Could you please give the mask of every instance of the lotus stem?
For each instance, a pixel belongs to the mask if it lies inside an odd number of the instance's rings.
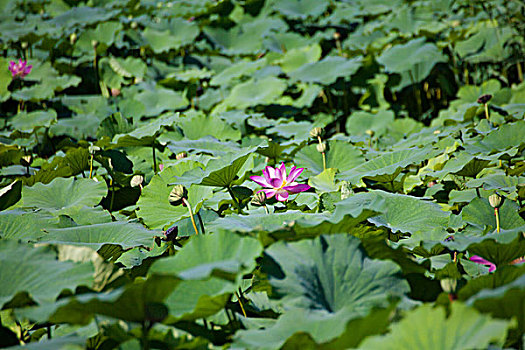
[[[246,313],[241,300],[240,293],[236,292],[235,291],[236,297],[237,295],[238,300],[242,313],[245,318],[247,317]]]
[[[264,208],[267,215],[269,215],[269,211],[266,205],[263,205]]]
[[[112,177],[110,177],[111,195],[110,206],[109,210],[111,213],[113,209],[114,199],[115,189],[114,182]]]
[[[153,165],[154,174],[157,174],[157,170],[156,157],[156,151],[155,144],[153,144],[152,149]]]
[[[93,174],[93,165],[94,157],[92,153],[90,159],[90,164],[89,179],[91,179]]]
[[[499,208],[494,208],[494,211],[496,219],[496,227],[497,233],[500,233],[500,225],[499,212]]]
[[[485,103],[484,106],[486,119],[489,120],[489,114],[488,103]]]
[[[198,213],[197,211],[197,217],[198,217],[201,230],[202,234],[205,234],[205,229],[202,218],[199,211]]]
[[[195,221],[193,212],[190,204],[186,198],[182,198],[182,200],[184,204],[188,209],[190,216],[191,221],[196,234],[197,235],[199,234]]]

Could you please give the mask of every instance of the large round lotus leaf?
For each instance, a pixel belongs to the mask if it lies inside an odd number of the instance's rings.
[[[189,102],[182,92],[172,90],[160,87],[147,87],[146,89],[133,96],[127,96],[128,98],[132,98],[142,103],[145,107],[145,116],[154,116],[156,117],[164,111],[173,110],[177,110],[188,106]]]
[[[292,49],[286,52],[282,59],[278,61],[282,68],[283,72],[288,73],[293,71],[299,68],[304,64],[316,62],[320,59],[322,51],[320,46],[318,44],[314,44],[314,45],[297,48]]]
[[[126,134],[116,134],[113,141],[117,144],[113,147],[122,147],[145,146],[152,146],[154,143],[163,126],[172,126],[179,117],[179,113],[169,114],[156,118],[152,121],[149,121],[132,131]]]
[[[241,109],[253,106],[271,104],[280,97],[287,87],[286,81],[275,77],[268,76],[261,79],[251,79],[243,83],[237,84],[231,91],[228,97],[223,101],[221,105],[226,108],[230,108]]]
[[[370,192],[357,194],[337,203],[338,206],[357,208],[364,208],[383,213],[379,215],[371,218],[368,220],[378,226],[383,226],[388,228],[395,232],[411,233],[410,241],[406,240],[400,241],[406,244],[418,244],[423,240],[442,240],[449,234],[445,231],[449,223],[449,213],[442,210],[439,205],[416,197],[398,194],[394,194],[382,191],[372,191]]]
[[[255,267],[255,260],[262,252],[262,247],[256,239],[249,237],[242,237],[228,231],[224,231],[210,235],[204,235],[194,236],[188,244],[174,256],[156,261],[149,270],[149,274],[160,275],[173,275],[188,281],[182,282],[167,299],[167,304],[171,315],[178,317],[185,315],[186,319],[202,317],[214,314],[222,308],[229,298],[224,296],[236,291],[244,274],[252,272]]]
[[[380,333],[385,331],[389,322],[388,318],[391,311],[387,309],[373,311],[366,317],[360,318],[354,313],[342,311],[335,314],[321,313],[304,309],[292,309],[284,313],[274,324],[263,329],[252,328],[245,331],[239,331],[236,335],[234,344],[241,348],[252,349],[287,349],[299,344],[306,349],[344,349],[356,347],[366,336]]]
[[[235,234],[229,231],[224,231],[213,234],[201,235],[193,237],[187,245],[174,256],[156,261],[149,270],[149,274],[167,274],[174,275],[183,279],[205,279],[211,276],[221,277],[230,280],[234,280],[241,274],[251,272],[255,267],[255,259],[262,253],[262,248],[260,244],[256,239],[249,237],[243,237]]]
[[[219,141],[213,137],[209,136],[204,137],[196,140],[191,140],[169,141],[168,148],[175,154],[183,152],[188,152],[205,153],[210,154],[214,156],[224,156],[233,153],[239,152],[240,148],[238,144],[234,142]]]
[[[486,198],[476,198],[462,209],[462,219],[466,222],[482,230],[487,226],[491,226],[493,230],[496,229],[496,221],[494,209]],[[522,219],[518,213],[518,205],[514,202],[509,200],[505,200],[499,210],[500,225],[502,229],[511,229],[520,227],[525,225],[525,220]]]
[[[192,140],[196,140],[206,136],[212,136],[221,141],[228,140],[239,140],[241,137],[241,132],[235,129],[229,124],[217,116],[207,116],[203,114],[196,113],[186,118],[181,118],[180,125],[186,138]],[[204,124],[206,127],[202,128]]]
[[[412,71],[412,83],[416,83],[422,81],[428,75],[435,64],[439,62],[445,62],[447,59],[438,48],[435,44],[429,43],[425,43],[426,38],[418,38],[410,41],[405,44],[395,45],[385,50],[377,59],[380,64],[384,65],[387,71],[398,73]],[[418,71],[418,66],[426,66],[423,71]]]
[[[65,289],[74,290],[78,285],[92,286],[94,269],[91,263],[76,264],[71,262],[62,262],[57,260],[55,251],[49,247],[41,247],[35,248],[30,245],[17,243],[10,240],[0,240],[0,305],[2,306],[18,294],[24,292],[28,293],[31,298],[39,304],[51,302]]]
[[[320,61],[306,64],[289,74],[290,78],[294,81],[299,81],[309,83],[318,83],[326,85],[329,85],[335,82],[339,77],[343,77],[347,79],[358,70],[361,65],[361,58],[348,59],[340,56],[328,56]]]
[[[357,148],[350,144],[342,141],[333,140],[328,142],[328,147],[326,153],[326,168],[334,168],[341,172],[345,172],[357,167],[363,163],[363,157],[361,153]],[[323,163],[322,154],[317,151],[317,143],[302,148],[296,155],[294,159],[294,164],[298,167],[303,167],[307,170],[306,174],[320,174],[323,170]]]
[[[22,191],[22,202],[21,206],[48,210],[56,214],[67,214],[69,210],[85,206],[92,207],[98,204],[107,193],[107,187],[105,182],[97,182],[91,179],[57,178],[45,185],[38,183],[31,187],[24,187]]]
[[[285,0],[283,1],[279,1],[275,3],[274,7],[277,11],[290,18],[303,20],[309,17],[315,18],[322,14],[329,5],[329,0]]]
[[[427,159],[431,158],[436,155],[437,151],[433,150],[431,146],[420,148],[411,148],[390,152],[386,152],[368,161],[341,173],[337,176],[342,180],[346,180],[354,184],[365,178],[375,181],[382,182],[389,182],[395,180],[401,171],[409,165],[418,165]]]
[[[389,349],[465,350],[486,348],[489,344],[494,342],[502,345],[508,329],[511,325],[510,321],[498,320],[481,314],[474,309],[466,306],[459,302],[453,302],[450,315],[447,319],[444,307],[433,307],[433,305],[424,305],[408,312],[404,318],[391,326],[391,332],[385,335],[371,337],[364,340],[359,349],[376,350]]]
[[[98,251],[105,244],[119,246],[124,250],[138,246],[151,246],[154,235],[160,235],[161,233],[145,229],[142,225],[120,221],[99,224],[52,229],[47,229],[48,234],[41,238],[39,241],[54,244],[75,245],[89,247]]]
[[[178,206],[172,206],[169,202],[169,197],[170,193],[173,188],[170,184],[177,183],[177,177],[194,168],[201,164],[193,161],[185,161],[169,167],[153,176],[149,184],[145,186],[137,203],[138,208],[137,216],[141,218],[148,227],[152,229],[163,229],[168,227],[180,219],[189,216],[188,209],[182,205]],[[204,199],[208,198],[212,193],[212,189],[208,187],[195,185],[188,185],[188,200],[191,205],[195,213],[199,210]]]
[[[219,158],[210,160],[204,169],[199,167],[195,167],[190,170],[185,172],[182,176],[178,175],[175,175],[176,177],[172,183],[182,184],[188,186],[192,184],[198,185],[220,187],[227,187],[231,186],[236,177],[242,169],[249,157],[260,148],[267,146],[267,142],[265,142],[253,147],[245,147],[235,153],[231,153]]]
[[[376,136],[380,136],[384,134],[388,128],[394,121],[394,115],[393,111],[384,110],[376,113],[371,113],[363,111],[358,111],[351,114],[346,123],[346,129],[349,134],[353,136],[358,135],[363,135],[369,130],[373,131]]]
[[[57,114],[55,110],[49,109],[51,110],[44,110],[36,111],[28,113],[26,112],[22,112],[13,117],[9,122],[12,127],[17,130],[24,132],[32,132],[35,128],[44,127],[48,127],[52,124],[57,121]]]
[[[281,268],[285,278],[277,276],[270,276],[270,282],[276,293],[282,297],[282,304],[288,308],[293,307],[325,311],[333,314],[343,309],[347,312],[357,312],[366,314],[371,308],[379,306],[387,306],[389,302],[388,297],[394,295],[399,296],[409,291],[408,283],[400,277],[400,268],[391,261],[372,260],[368,258],[358,239],[344,234],[321,236],[312,240],[305,240],[288,244],[279,241],[265,251]]]
[[[180,47],[191,43],[199,33],[199,28],[197,24],[180,18],[172,18],[170,22],[162,23],[158,26],[149,26],[144,30],[143,35],[155,53],[160,53],[168,51],[171,49],[176,49]]]
[[[495,317],[508,319],[514,317],[518,320],[518,328],[521,333],[525,332],[525,275],[523,275],[512,282],[495,289],[486,288],[468,299],[467,304],[473,306],[481,312],[488,313]]]
[[[478,142],[470,144],[465,147],[467,152],[474,154],[482,154],[482,155],[500,152],[510,149],[521,150],[525,144],[525,140],[520,136],[525,134],[525,121],[518,121],[518,122],[506,124],[492,131],[484,138]]]
[[[5,239],[11,239],[23,241],[35,240],[44,235],[43,229],[58,227],[59,221],[56,217],[39,212],[16,210],[12,210],[10,211],[4,211],[0,212],[0,238]]]

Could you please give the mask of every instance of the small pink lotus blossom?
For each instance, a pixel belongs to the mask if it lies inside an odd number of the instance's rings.
[[[275,196],[277,200],[283,202],[287,200],[290,194],[306,191],[311,187],[305,184],[300,184],[295,181],[304,169],[305,168],[296,168],[294,165],[290,170],[290,172],[287,176],[285,164],[283,162],[279,168],[273,168],[267,165],[263,172],[263,176],[251,176],[250,179],[262,186],[267,188],[257,192],[264,192],[267,198],[271,198]]]
[[[475,255],[474,255],[470,257],[470,261],[487,266],[488,268],[489,266],[489,272],[492,272],[496,270],[496,265],[493,263],[479,256]]]
[[[20,58],[18,64],[14,61],[10,61],[9,65],[9,69],[11,72],[13,78],[23,78],[28,75],[31,71],[32,67],[32,65],[27,65],[27,61],[23,61]]]

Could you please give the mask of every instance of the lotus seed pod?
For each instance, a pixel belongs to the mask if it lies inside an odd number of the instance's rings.
[[[179,160],[187,157],[187,153],[185,152],[181,152],[177,154],[176,155],[176,159]]]
[[[100,151],[100,147],[94,145],[90,145],[88,149],[89,153],[92,155],[93,155],[98,151]]]
[[[141,175],[134,175],[131,180],[130,183],[131,187],[135,187],[139,186],[143,183],[144,179],[145,178]]]
[[[186,189],[183,185],[176,185],[172,190],[170,193],[169,198],[170,205],[177,206],[183,203],[183,199],[187,198],[188,193]]]
[[[479,97],[477,101],[480,104],[485,104],[489,102],[492,98],[492,95],[490,94],[484,94]]]
[[[350,183],[348,181],[344,180],[342,181],[341,182],[341,200],[343,200],[349,197],[353,194],[353,190]]]
[[[321,127],[315,127],[310,131],[310,135],[312,138],[316,138],[320,136],[321,136],[322,132],[323,131]]]
[[[373,137],[375,133],[373,130],[369,129],[368,128],[365,132],[368,136]]]
[[[267,198],[266,194],[262,191],[255,194],[251,201],[252,204],[260,206],[264,205]]]
[[[342,35],[338,32],[335,32],[333,35],[333,36],[335,40],[339,40],[341,36]]]
[[[326,143],[322,142],[324,143],[318,143],[316,147],[318,152],[321,153],[325,152],[327,147],[326,148]]]
[[[500,207],[502,201],[502,197],[495,193],[488,197],[490,205],[494,208],[499,208],[499,205]]]
[[[178,226],[173,226],[168,229],[169,230],[164,231],[164,240],[167,241],[174,241],[176,238],[178,234]]]
[[[21,48],[24,49],[26,49],[28,47],[28,43],[26,42],[22,42],[21,44]]]
[[[453,293],[456,291],[457,285],[457,281],[456,279],[446,278],[447,279],[440,280],[440,283],[442,288],[444,292],[449,293]]]
[[[69,38],[71,45],[72,45],[76,42],[77,38],[77,34],[76,33],[72,33]]]
[[[96,48],[98,45],[98,41],[96,40],[91,40],[91,44],[93,48]]]

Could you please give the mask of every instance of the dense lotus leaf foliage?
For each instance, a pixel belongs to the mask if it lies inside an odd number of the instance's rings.
[[[517,0],[457,1],[397,0],[0,0],[0,348],[67,349],[524,349],[525,336],[525,4]]]

